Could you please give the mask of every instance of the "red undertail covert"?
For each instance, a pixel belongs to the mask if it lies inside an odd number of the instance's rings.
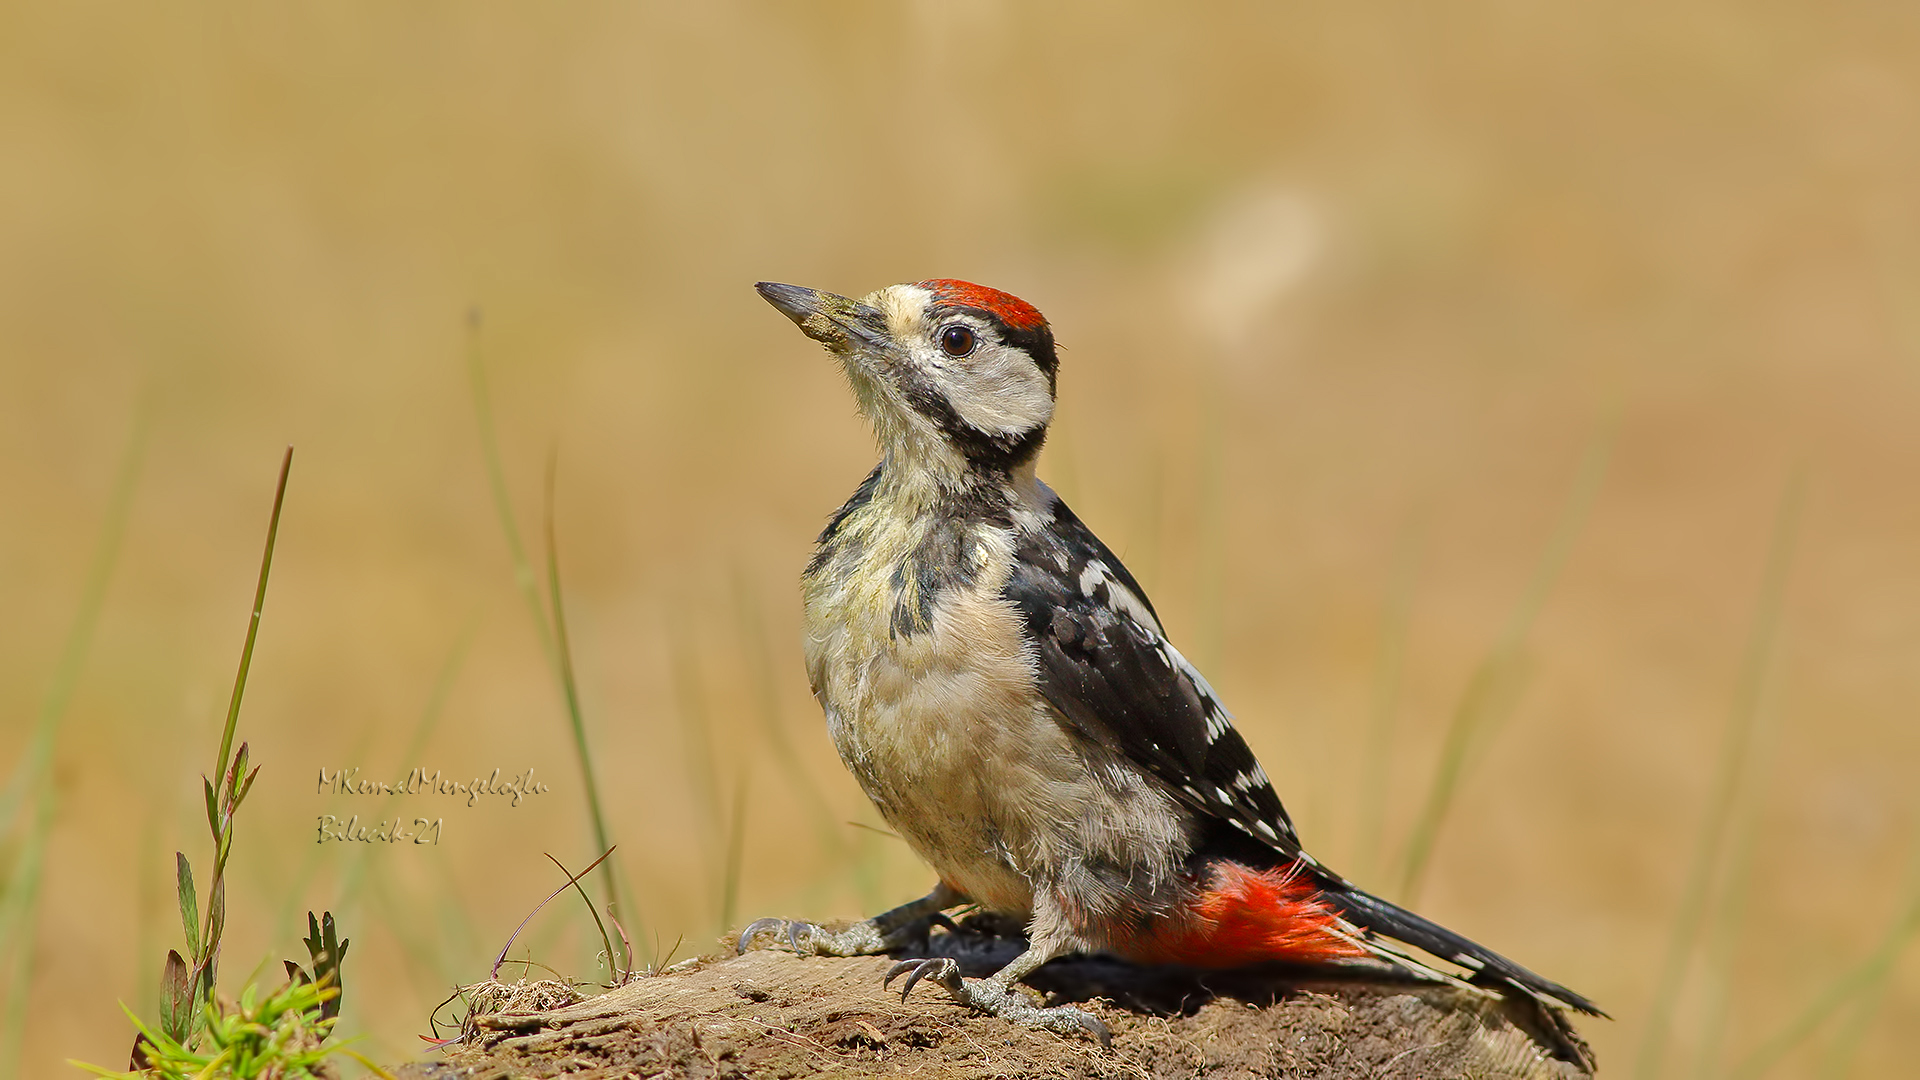
[[[1150,963],[1172,963],[1205,968],[1227,968],[1265,961],[1311,962],[1366,955],[1364,949],[1333,930],[1339,917],[1321,897],[1315,885],[1295,868],[1260,870],[1229,861],[1214,862],[1190,912],[1115,950],[1127,958]]]

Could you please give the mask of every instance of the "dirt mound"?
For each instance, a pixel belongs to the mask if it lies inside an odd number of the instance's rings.
[[[1026,1029],[959,1009],[936,987],[922,984],[908,1002],[879,986],[892,958],[806,958],[770,951],[690,963],[571,1005],[539,1011],[497,1011],[474,1017],[467,1040],[398,1073],[409,1080],[571,1075],[779,1078],[825,1074],[865,1076],[1109,1078],[1270,1077],[1441,1080],[1455,1077],[1572,1080],[1589,1077],[1585,1048],[1557,1014],[1462,987],[1412,983],[1389,968],[1264,970],[1225,974],[1142,969],[1103,959],[1056,961],[1029,981],[1053,1002],[1080,1002],[1112,1027],[1113,1046]],[[933,951],[957,956],[972,975],[990,971],[1018,945],[940,936]]]

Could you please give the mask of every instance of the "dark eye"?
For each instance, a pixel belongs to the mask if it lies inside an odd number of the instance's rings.
[[[956,324],[947,326],[940,332],[939,339],[942,350],[952,357],[964,357],[973,351],[978,341],[974,331],[963,325]]]

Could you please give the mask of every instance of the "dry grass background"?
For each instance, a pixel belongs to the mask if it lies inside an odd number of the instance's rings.
[[[1735,801],[1734,904],[1714,898],[1675,1021],[1668,1075],[1709,1075],[1755,1051],[1881,942],[1911,886],[1920,723],[1920,10],[1892,3],[1019,5],[1015,3],[5,5],[0,30],[0,760],[19,759],[78,610],[120,459],[138,437],[141,468],[121,555],[57,746],[57,813],[32,945],[25,1045],[3,1048],[30,1075],[59,1075],[69,1055],[116,1065],[130,1041],[116,998],[150,1015],[160,961],[176,939],[169,852],[205,859],[197,789],[216,739],[281,446],[300,448],[242,730],[263,770],[236,842],[224,981],[299,950],[300,912],[330,907],[352,939],[344,1028],[400,1059],[451,982],[478,978],[518,918],[557,881],[543,850],[578,867],[593,856],[564,715],[491,504],[465,367],[473,308],[522,534],[537,538],[545,460],[557,454],[557,528],[590,735],[642,934],[704,950],[719,929],[733,807],[747,815],[736,914],[852,916],[922,889],[928,876],[899,844],[838,822],[876,820],[832,756],[800,669],[795,581],[814,531],[871,465],[870,442],[829,362],[748,288],[765,278],[859,293],[901,279],[959,275],[1011,289],[1045,310],[1065,345],[1061,417],[1041,470],[1130,562],[1232,707],[1318,853],[1391,894],[1451,716],[1514,620],[1596,445],[1611,456],[1516,656],[1511,709],[1470,765],[1418,900],[1425,911],[1596,997],[1619,1019],[1585,1028],[1616,1076],[1641,1046],[1759,611],[1767,552],[1795,474],[1804,484],[1744,798]],[[1909,954],[1772,1075],[1905,1075],[1920,1014],[1920,962]],[[315,795],[317,769],[358,765],[373,775],[535,770],[554,790],[518,806]],[[317,813],[444,817],[438,848],[314,844]],[[578,975],[592,970],[586,919],[557,907],[530,931],[535,955]],[[1361,796],[1381,776],[1378,844]],[[1388,754],[1365,753],[1379,716],[1392,723]]]

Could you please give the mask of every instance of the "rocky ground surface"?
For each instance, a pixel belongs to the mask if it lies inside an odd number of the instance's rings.
[[[1413,983],[1386,968],[1330,973],[1326,968],[1215,973],[1141,969],[1107,960],[1056,961],[1028,981],[1053,1003],[1078,1002],[1112,1028],[1112,1045],[1030,1030],[960,1009],[936,986],[923,982],[907,1002],[879,985],[892,957],[826,958],[762,951],[690,962],[583,1000],[560,984],[492,985],[480,993],[461,1040],[395,1072],[407,1080],[481,1080],[521,1076],[779,1078],[819,1075],[862,1076],[1110,1078],[1358,1078],[1440,1080],[1457,1077],[1574,1080],[1591,1076],[1586,1049],[1559,1015],[1460,986]],[[988,973],[1020,946],[1015,941],[936,934],[930,952],[957,956],[970,975]]]

